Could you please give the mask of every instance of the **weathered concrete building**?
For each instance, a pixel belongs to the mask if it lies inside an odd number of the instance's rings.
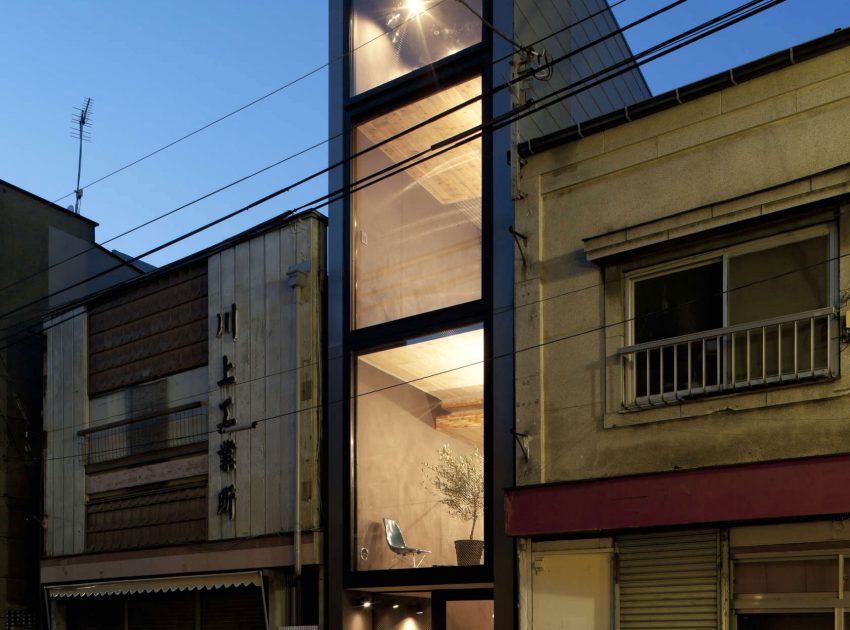
[[[701,628],[845,628],[846,608],[850,454],[850,417],[846,314],[850,283],[850,144],[850,34],[842,31],[634,105],[614,115],[525,143],[521,187],[527,195],[517,208],[515,228],[527,238],[516,258],[516,341],[517,484],[507,495],[507,530],[520,539],[521,627],[586,629]]]
[[[258,629],[319,622],[321,589],[320,470],[325,217],[310,212],[274,219],[211,248],[53,313],[45,322],[45,544],[40,570],[52,628],[83,629],[132,628]]]
[[[0,180],[0,354],[0,419],[4,427],[0,434],[0,600],[0,622],[10,627],[35,627],[41,601],[38,590],[37,561],[41,543],[41,417],[43,340],[40,333],[42,315],[47,309],[140,274],[140,270],[94,243],[96,223],[7,182]]]

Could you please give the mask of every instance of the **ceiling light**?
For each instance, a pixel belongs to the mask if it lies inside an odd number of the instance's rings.
[[[426,8],[424,0],[406,0],[406,7],[408,14],[408,19],[415,17],[417,17],[426,11]]]
[[[393,609],[397,609],[399,608],[399,604],[398,603],[394,603],[392,606]]]
[[[372,606],[372,602],[368,599],[364,598],[362,598],[358,600],[358,605],[364,608],[369,608]]]

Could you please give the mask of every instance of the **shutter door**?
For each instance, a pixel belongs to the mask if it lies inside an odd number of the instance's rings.
[[[128,597],[128,630],[195,630],[195,592],[177,592],[171,593],[137,594]]]
[[[265,630],[264,608],[260,589],[254,586],[241,586],[203,591],[201,609],[201,630]]]
[[[622,536],[617,539],[619,598],[619,629],[624,630],[691,629],[719,629],[720,545],[718,530],[672,532]]]
[[[124,596],[116,597],[96,597],[68,598],[66,602],[66,617],[68,630],[124,630]]]

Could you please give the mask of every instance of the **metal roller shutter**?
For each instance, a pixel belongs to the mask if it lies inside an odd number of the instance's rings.
[[[195,630],[196,592],[178,592],[176,593],[159,593],[134,595],[128,597],[128,630]]]
[[[201,602],[201,630],[265,630],[265,613],[260,589],[254,586],[242,586],[223,589],[217,589],[203,592]]]
[[[720,589],[720,539],[718,530],[657,533],[621,536],[616,541],[619,594],[618,611],[620,630],[692,629],[719,629]]]

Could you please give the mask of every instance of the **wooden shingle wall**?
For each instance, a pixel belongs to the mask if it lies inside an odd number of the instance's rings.
[[[120,388],[198,367],[207,364],[207,281],[206,260],[159,276],[149,281],[108,297],[91,306],[89,317],[89,394],[93,396]]]
[[[319,425],[321,398],[320,376],[322,291],[324,274],[324,223],[309,216],[215,254],[209,258],[209,430],[209,539],[223,539],[294,530],[294,512],[296,451],[300,450],[301,525],[306,530],[319,525]],[[236,470],[221,471],[218,450],[226,439],[236,443]],[[218,493],[231,484],[235,490],[235,506],[231,515],[218,513]],[[232,402],[231,416],[237,423],[220,435],[216,430],[224,415],[218,406],[229,398]],[[235,303],[237,314],[235,339],[232,328],[218,335],[218,315],[230,314]],[[235,383],[218,386],[225,375],[223,357],[233,364]],[[300,434],[300,448],[296,449],[296,433]]]
[[[77,435],[77,431],[88,426],[87,367],[87,315],[82,307],[58,315],[44,324],[47,341],[47,377],[45,393],[44,429],[46,434],[45,491],[44,509],[46,520],[45,556],[57,556],[83,552],[85,542],[85,479]]]

